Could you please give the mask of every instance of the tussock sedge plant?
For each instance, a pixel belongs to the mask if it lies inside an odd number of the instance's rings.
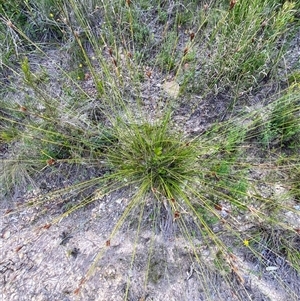
[[[94,238],[92,259],[80,267],[81,248],[67,249],[67,260],[78,260],[73,269],[64,269],[64,277],[77,278],[65,290],[50,285],[51,299],[67,297],[71,300],[166,300],[298,300],[300,275],[300,157],[300,103],[299,62],[290,56],[295,35],[299,33],[299,4],[295,1],[182,1],[52,1],[12,1],[0,4],[1,74],[0,127],[0,187],[2,218],[9,220],[31,209],[38,211],[28,226],[32,234],[25,240],[34,250],[37,236],[40,242],[56,226],[59,232],[65,220],[72,224],[88,211],[91,221],[99,226]],[[61,244],[43,249],[44,258],[51,257],[57,248],[67,248],[72,236],[63,231]],[[40,281],[47,281],[41,262],[36,267]],[[122,273],[118,276],[110,265],[115,265]],[[7,281],[4,288],[9,292],[13,285]],[[3,230],[2,238],[9,240],[8,232]],[[22,274],[22,286],[26,287],[26,276]],[[15,252],[19,253],[23,247],[18,246]],[[94,215],[94,208],[102,212]],[[13,293],[21,297],[21,290]]]

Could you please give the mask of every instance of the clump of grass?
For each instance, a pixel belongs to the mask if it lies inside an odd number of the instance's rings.
[[[281,63],[280,59],[285,50],[285,43],[277,44],[280,39],[287,40],[289,35],[287,34],[289,26],[294,22],[295,8],[295,2],[285,2],[283,6],[277,1],[236,1],[231,9],[228,2],[220,2],[219,6],[210,6],[206,7],[206,26],[201,28],[199,32],[200,43],[207,38],[208,40],[205,44],[209,46],[200,50],[205,59],[203,65],[199,71],[195,73],[191,80],[194,80],[193,89],[217,88],[221,90],[228,88],[239,93],[253,88],[264,80],[269,80],[276,77],[276,67]],[[202,77],[212,80],[203,82]]]
[[[273,148],[277,146],[281,147],[284,149],[297,150],[299,143],[299,108],[298,93],[288,92],[271,104],[265,110],[260,112],[258,117],[255,120],[255,125],[252,129],[254,134],[258,140],[264,147]]]
[[[8,2],[4,2],[0,4],[0,36],[3,46],[0,51],[0,68],[1,74],[7,77],[10,73],[9,69],[14,65],[13,63],[23,55],[32,50],[32,42],[39,44],[42,48],[44,43],[53,43],[61,42],[65,36],[64,23],[60,16],[55,0],[47,1],[42,1],[35,3],[29,1],[25,2],[16,0]]]
[[[285,145],[291,148],[291,147],[298,148],[300,141],[300,135],[299,114],[300,114],[299,107],[299,103],[297,99],[292,95],[290,98],[288,94],[287,97],[282,98],[277,101],[270,115],[270,122],[269,129],[274,138],[273,139],[277,136],[277,140],[280,145]]]
[[[157,196],[161,195],[169,199],[176,197],[176,192],[194,173],[193,166],[194,168],[197,158],[197,151],[193,143],[186,141],[177,134],[170,132],[169,122],[170,114],[167,114],[161,124],[155,122],[155,124],[146,123],[140,124],[123,124],[117,131],[118,142],[109,149],[107,155],[108,164],[112,166],[120,180],[131,182],[145,189],[145,192],[154,192]]]

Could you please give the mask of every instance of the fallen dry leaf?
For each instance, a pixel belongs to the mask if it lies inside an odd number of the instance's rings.
[[[171,82],[166,82],[163,84],[163,88],[168,95],[174,98],[178,98],[177,97],[179,93],[179,84],[175,81],[169,81]]]
[[[4,231],[4,233],[0,236],[2,237],[0,238],[7,239],[11,236],[11,232],[8,230]]]

